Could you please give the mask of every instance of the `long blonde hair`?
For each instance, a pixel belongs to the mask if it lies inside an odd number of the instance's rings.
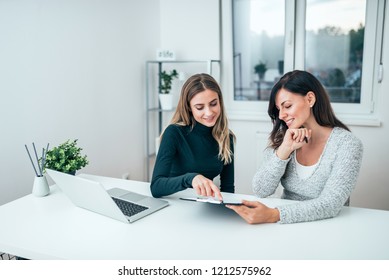
[[[233,153],[231,149],[231,140],[235,142],[235,135],[228,129],[228,122],[225,111],[221,89],[215,79],[211,76],[207,74],[202,73],[200,74],[196,74],[190,77],[184,84],[182,88],[178,104],[175,112],[170,123],[185,126],[190,126],[194,127],[195,123],[195,120],[190,108],[190,101],[195,95],[208,89],[217,93],[219,99],[221,112],[220,115],[212,129],[212,135],[217,142],[219,147],[219,151],[218,156],[225,164],[232,163]]]

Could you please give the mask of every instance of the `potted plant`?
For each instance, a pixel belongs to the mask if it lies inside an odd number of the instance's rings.
[[[174,79],[174,78],[178,78],[178,73],[174,68],[171,72],[163,71],[159,74],[160,81],[159,92],[159,96],[161,107],[164,110],[171,110],[173,106],[172,105],[172,95],[170,92],[172,87],[172,83]]]
[[[259,81],[263,80],[265,72],[268,70],[267,65],[267,64],[261,61],[260,60],[258,64],[254,66],[254,70],[256,74],[258,74]]]
[[[46,157],[44,160],[44,167],[47,168],[66,173],[75,175],[76,171],[86,166],[89,162],[86,155],[82,155],[81,152],[82,148],[78,147],[77,144],[78,139],[72,141],[68,140],[58,146],[51,149],[47,151]]]

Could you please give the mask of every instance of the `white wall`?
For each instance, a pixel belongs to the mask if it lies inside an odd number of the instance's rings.
[[[159,0],[130,1],[126,0],[16,0],[12,1],[0,1],[0,92],[1,100],[0,121],[1,125],[0,166],[1,173],[0,194],[0,205],[31,192],[34,177],[34,173],[23,145],[34,142],[40,149],[49,142],[52,147],[68,139],[79,139],[79,143],[90,160],[90,165],[80,171],[120,178],[123,173],[129,172],[132,179],[144,180],[144,121],[145,116],[144,81],[144,60],[155,58],[155,51],[160,41],[159,25],[160,21]]]
[[[164,48],[175,50],[177,59],[203,60],[212,59],[220,59],[220,29],[219,6],[219,0],[161,0],[161,47]]]

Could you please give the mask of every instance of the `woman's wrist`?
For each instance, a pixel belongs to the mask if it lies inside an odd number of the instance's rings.
[[[275,223],[279,221],[280,219],[280,213],[278,209],[276,208],[270,208],[271,210],[269,217],[269,221],[267,222],[271,223]]]
[[[283,148],[281,145],[276,151],[276,154],[279,159],[283,160],[287,160],[289,157],[291,153],[292,152],[288,150]]]

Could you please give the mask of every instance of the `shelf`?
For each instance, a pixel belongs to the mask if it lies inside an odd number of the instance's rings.
[[[169,110],[162,109],[160,108],[155,107],[154,108],[150,108],[146,109],[149,111],[164,112],[173,112],[177,109],[175,107]]]
[[[220,60],[150,60],[146,62],[149,63],[165,63],[163,64],[172,63],[220,63]]]

